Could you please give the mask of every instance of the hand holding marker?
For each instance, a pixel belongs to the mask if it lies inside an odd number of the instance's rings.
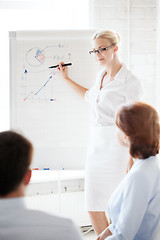
[[[68,80],[68,67],[66,66],[71,66],[72,64],[73,63],[68,63],[60,62],[59,64],[54,66],[50,66],[49,68],[57,68],[60,72],[61,77],[66,80]]]

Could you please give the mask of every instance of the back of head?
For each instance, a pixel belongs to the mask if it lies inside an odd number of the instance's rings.
[[[139,102],[138,102],[131,105],[127,105],[122,107],[117,114],[116,119],[116,123],[119,128],[124,132],[126,136],[128,136],[130,143],[130,154],[135,158],[145,159],[151,156],[154,156],[159,153],[160,139],[160,130],[159,117],[157,111],[151,106],[145,103]]]
[[[94,34],[92,38],[92,40],[99,38],[104,38],[110,41],[111,45],[118,45],[120,42],[120,37],[118,33],[116,32],[114,32],[110,30],[102,30],[100,31],[99,31],[95,33]]]
[[[0,132],[0,166],[1,164],[0,171],[0,195],[1,197],[6,195],[10,193],[15,190],[19,185],[23,179],[28,170],[31,163],[32,157],[33,148],[31,143],[26,138],[19,134],[15,132],[11,131]]]

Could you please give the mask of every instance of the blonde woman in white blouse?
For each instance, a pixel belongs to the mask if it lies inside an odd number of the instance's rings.
[[[118,55],[118,44],[120,39],[118,34],[108,30],[104,31],[96,32],[92,39],[93,50],[89,53],[95,56],[95,59],[103,68],[99,74],[93,87],[89,90],[71,80],[68,76],[68,67],[62,67],[63,62],[59,64],[59,69],[63,78],[80,94],[85,97],[86,101],[90,102],[92,107],[92,115],[91,138],[88,150],[85,179],[85,198],[86,208],[89,213],[92,224],[97,235],[99,235],[108,225],[106,214],[107,204],[109,198],[116,187],[126,173],[127,163],[128,161],[129,170],[133,163],[131,156],[129,156],[126,148],[120,145],[117,139],[116,128],[114,119],[116,110],[120,105],[130,101],[139,100],[142,94],[142,89],[140,81],[120,62]]]

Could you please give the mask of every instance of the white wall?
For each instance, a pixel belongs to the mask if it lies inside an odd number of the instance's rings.
[[[145,92],[145,100],[151,104],[156,105],[156,8],[157,4],[156,0],[119,0],[115,1],[111,0],[90,0],[90,27],[98,29],[112,29],[120,33],[122,40],[120,55],[123,62],[125,62],[129,69],[143,81],[144,88]]]

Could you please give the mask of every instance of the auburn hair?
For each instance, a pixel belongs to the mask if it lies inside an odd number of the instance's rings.
[[[116,116],[116,124],[124,133],[128,138],[130,142],[130,147],[129,151],[131,155],[135,158],[145,159],[151,156],[154,156],[159,153],[160,141],[160,130],[159,117],[157,111],[152,106],[142,102],[137,102],[135,103],[130,105],[126,105],[121,108],[118,112]]]

